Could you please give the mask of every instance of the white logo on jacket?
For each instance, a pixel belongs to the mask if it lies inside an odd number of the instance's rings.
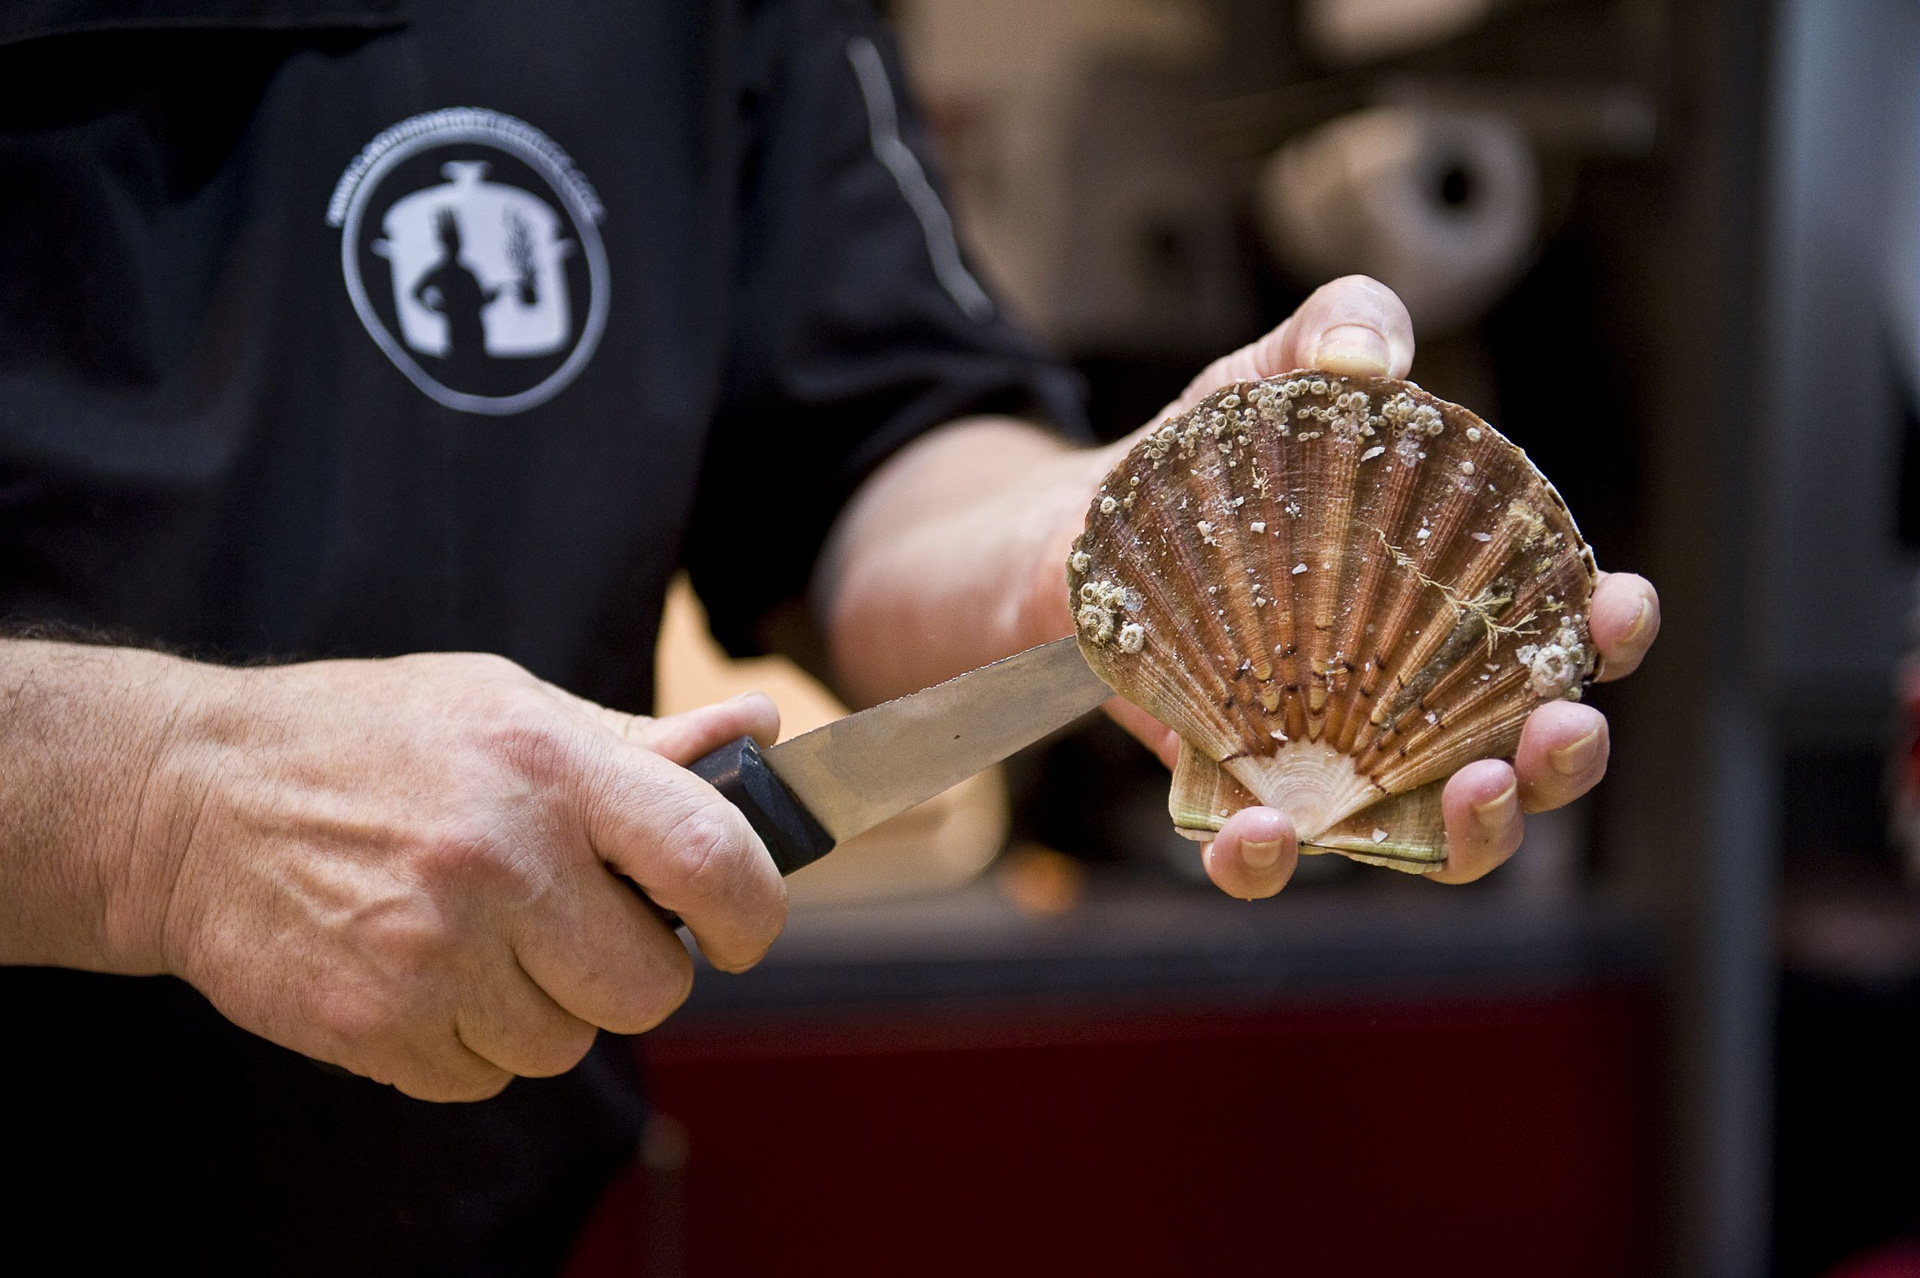
[[[522,412],[550,399],[578,376],[596,347],[607,311],[607,265],[596,225],[604,214],[597,196],[563,150],[530,124],[496,112],[461,108],[414,117],[383,132],[348,166],[329,205],[328,222],[342,229],[342,270],[355,311],[378,346],[407,378],[435,401],[459,411],[499,415]]]

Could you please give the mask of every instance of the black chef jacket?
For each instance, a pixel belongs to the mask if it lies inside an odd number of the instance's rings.
[[[849,0],[516,3],[508,0],[17,0],[0,9],[0,613],[119,631],[226,661],[486,649],[614,707],[645,709],[663,585],[686,565],[730,647],[751,650],[763,620],[800,595],[826,528],[866,472],[913,435],[968,411],[1074,416],[1074,385],[999,315],[957,252],[891,52],[870,11]],[[436,1107],[317,1067],[227,1024],[181,982],[14,968],[0,972],[0,1097],[13,1192],[0,1205],[16,1250],[43,1243],[74,1273],[110,1263],[193,1274],[530,1274],[553,1270],[593,1198],[632,1151],[642,1111],[624,1044],[608,1038],[567,1077],[518,1081],[490,1103]]]

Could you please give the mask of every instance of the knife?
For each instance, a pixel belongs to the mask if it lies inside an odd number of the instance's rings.
[[[744,813],[784,876],[820,858],[837,845],[944,791],[1099,706],[1113,694],[1086,664],[1073,637],[1068,637],[1027,650],[923,690],[850,715],[764,750],[743,735],[698,760],[690,767]]]

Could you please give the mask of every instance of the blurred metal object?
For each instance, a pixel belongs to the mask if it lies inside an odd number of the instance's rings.
[[[1765,541],[1768,557],[1759,633],[1772,713],[1795,738],[1880,744],[1894,669],[1913,641],[1905,613],[1914,570],[1910,550],[1895,543],[1900,494],[1889,474],[1899,458],[1903,388],[1911,395],[1920,355],[1920,281],[1911,278],[1920,248],[1899,249],[1900,238],[1913,242],[1920,196],[1920,9],[1909,0],[1866,0],[1840,6],[1820,0],[1781,3],[1767,196],[1769,261],[1763,277],[1772,324],[1760,367],[1769,401]]]
[[[1533,251],[1540,218],[1540,179],[1532,148],[1523,132],[1503,114],[1377,106],[1340,117],[1286,144],[1263,165],[1256,189],[1260,228],[1273,254],[1305,281],[1361,272],[1383,281],[1403,299],[1423,337],[1439,334],[1475,321],[1519,279]]]
[[[1637,85],[1620,81],[1535,80],[1511,78],[1414,75],[1381,76],[1373,93],[1379,105],[1411,107],[1440,112],[1491,113],[1509,120],[1540,151],[1567,151],[1621,157],[1643,157],[1651,153],[1658,137],[1659,113],[1651,95]]]
[[[1561,155],[1642,158],[1651,155],[1659,139],[1660,113],[1652,93],[1632,81],[1557,77],[1462,75],[1383,71],[1375,73],[1343,72],[1205,103],[1197,114],[1207,145],[1224,158],[1257,160],[1282,143],[1330,119],[1372,107],[1404,107],[1447,113],[1494,114],[1510,120],[1543,156]]]
[[[1895,738],[1888,766],[1890,836],[1904,855],[1904,867],[1909,881],[1920,881],[1920,656],[1909,654],[1901,663],[1895,677]]]

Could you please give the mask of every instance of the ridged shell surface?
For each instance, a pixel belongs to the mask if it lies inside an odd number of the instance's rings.
[[[1215,830],[1231,810],[1257,798],[1290,814],[1307,850],[1329,850],[1414,870],[1437,868],[1446,854],[1438,816],[1438,785],[1470,760],[1512,756],[1528,713],[1545,700],[1578,697],[1597,662],[1586,624],[1595,563],[1558,494],[1518,448],[1473,414],[1400,380],[1347,378],[1306,371],[1227,387],[1149,433],[1105,479],[1067,565],[1071,605],[1083,654],[1107,683],[1175,729],[1186,745],[1172,803],[1177,825]]]

